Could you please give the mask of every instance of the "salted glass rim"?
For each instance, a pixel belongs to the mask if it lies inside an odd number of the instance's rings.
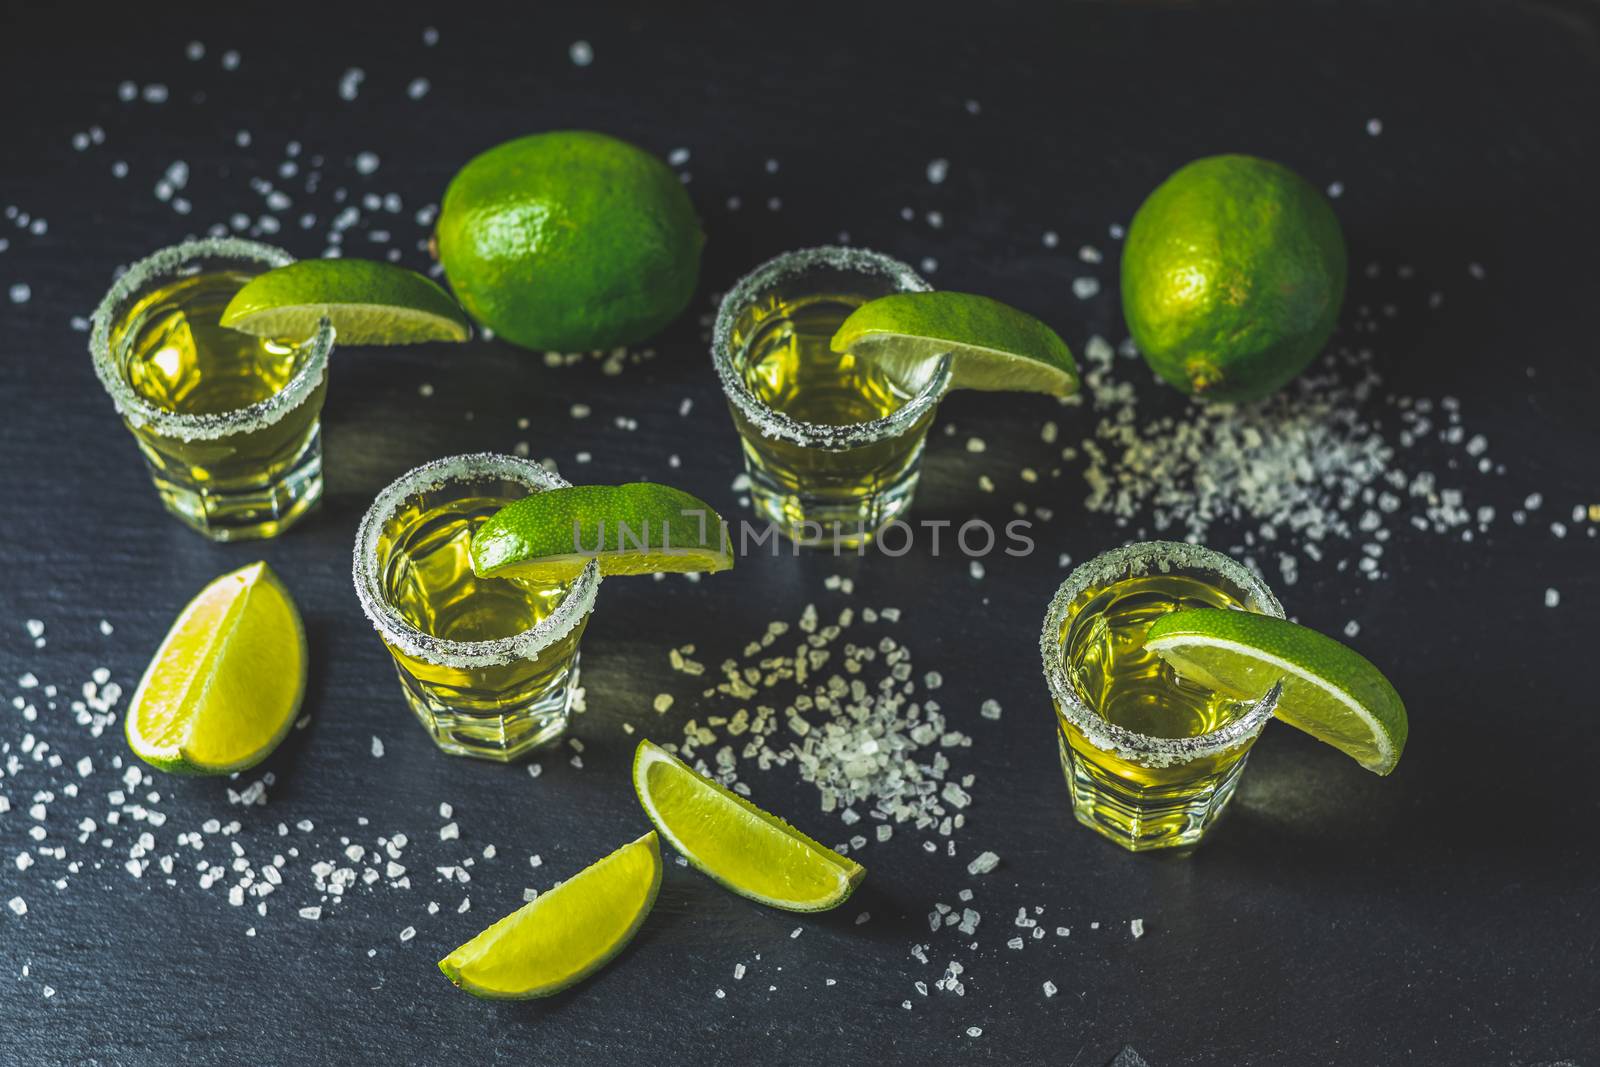
[[[409,499],[454,483],[494,480],[518,482],[535,492],[571,486],[569,482],[534,462],[509,455],[484,452],[443,457],[421,465],[400,476],[378,494],[360,522],[354,543],[353,580],[363,611],[383,639],[409,657],[458,670],[504,665],[532,657],[566,636],[591,612],[600,580],[597,560],[589,561],[553,612],[530,628],[510,636],[479,642],[454,641],[428,634],[404,619],[383,594],[383,562],[378,557],[378,541],[386,524]]]
[[[897,292],[927,292],[933,288],[905,262],[869,249],[837,246],[819,246],[788,252],[769,259],[742,277],[720,302],[712,334],[712,359],[726,396],[765,437],[786,439],[806,447],[838,449],[856,447],[902,434],[941,399],[950,386],[952,371],[950,356],[943,356],[927,383],[901,407],[878,419],[843,425],[822,424],[796,419],[765,404],[750,390],[735,366],[733,331],[739,315],[775,286],[811,270],[828,269],[889,279]]]
[[[283,388],[258,402],[231,411],[200,414],[173,412],[152,403],[134,391],[111,348],[111,331],[123,307],[158,283],[179,277],[184,268],[201,260],[237,260],[274,269],[294,262],[294,256],[276,246],[239,238],[188,239],[139,259],[115,281],[91,316],[90,350],[96,373],[118,411],[129,423],[162,436],[186,441],[207,440],[258,430],[274,424],[304,403],[323,381],[335,334],[330,320],[323,318],[308,345],[301,367]]]
[[[1225,752],[1257,734],[1272,715],[1281,694],[1281,681],[1243,714],[1208,733],[1188,738],[1161,738],[1142,734],[1110,722],[1091,710],[1070,681],[1062,632],[1071,604],[1087,589],[1126,577],[1173,570],[1211,571],[1248,595],[1252,609],[1281,620],[1285,611],[1264,580],[1233,559],[1207,548],[1183,542],[1149,541],[1135,542],[1104,552],[1071,571],[1050,601],[1039,642],[1046,680],[1061,713],[1097,748],[1148,766],[1176,765]]]

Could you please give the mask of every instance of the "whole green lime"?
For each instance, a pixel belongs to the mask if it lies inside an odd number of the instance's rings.
[[[687,193],[674,173],[655,156],[616,138],[589,131],[554,131],[510,140],[475,157],[458,172],[445,192],[437,228],[438,255],[457,298],[474,317],[514,344],[533,349],[584,351],[637,343],[659,331],[680,313],[694,293],[704,236]]]
[[[1346,286],[1346,251],[1340,225],[1324,195],[1282,164],[1246,155],[1222,155],[1199,159],[1179,169],[1151,193],[1138,210],[1129,229],[1121,267],[1121,287],[1125,319],[1136,344],[1155,373],[1183,391],[1218,401],[1245,402],[1266,396],[1297,376],[1320,352],[1334,329]]]

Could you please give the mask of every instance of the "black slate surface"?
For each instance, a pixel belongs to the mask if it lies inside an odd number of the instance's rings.
[[[1570,509],[1600,500],[1592,331],[1600,34],[1592,4],[1531,4],[1097,5],[731,9],[711,18],[647,4],[628,9],[237,7],[32,11],[8,4],[0,40],[6,143],[0,202],[49,221],[42,236],[0,219],[0,699],[0,899],[25,898],[26,916],[0,910],[0,1060],[6,1063],[439,1062],[1014,1062],[1101,1065],[1129,1046],[1151,1064],[1589,1064],[1597,1054],[1594,622],[1597,544]],[[1477,476],[1460,448],[1429,440],[1404,453],[1408,470],[1435,469],[1499,517],[1473,541],[1397,529],[1379,583],[1306,562],[1292,587],[1267,574],[1300,620],[1336,633],[1351,619],[1411,706],[1412,746],[1386,781],[1281,726],[1269,730],[1217,837],[1186,860],[1128,856],[1071,824],[1034,647],[1061,551],[1079,560],[1136,534],[1084,509],[1080,467],[1027,487],[1016,470],[1056,465],[1037,428],[1055,417],[1065,444],[1090,432],[1092,414],[1035,398],[955,396],[941,410],[916,515],[1005,521],[1013,499],[1054,507],[1034,557],[994,560],[976,582],[962,557],[752,559],[708,582],[607,581],[586,640],[582,770],[552,753],[541,774],[441,757],[404,713],[385,654],[359,611],[347,575],[354,524],[378,487],[438,454],[529,445],[581,481],[671,480],[734,512],[737,450],[696,321],[735,277],[769,254],[838,237],[936,265],[935,285],[995,294],[1046,317],[1080,353],[1091,333],[1120,339],[1113,224],[1182,161],[1225,149],[1265,154],[1346,191],[1336,204],[1352,249],[1352,293],[1340,344],[1370,343],[1384,384],[1363,415],[1392,419],[1380,395],[1452,396],[1505,473]],[[700,294],[646,362],[607,377],[596,362],[559,370],[498,343],[337,352],[324,420],[329,492],[321,512],[287,537],[258,546],[210,546],[163,515],[69,320],[90,311],[118,265],[262,202],[248,179],[274,176],[290,139],[326,158],[322,191],[299,199],[275,240],[301,255],[320,254],[335,187],[402,195],[404,212],[353,230],[345,249],[384,251],[359,233],[382,226],[420,267],[413,217],[469,155],[511,135],[561,126],[604,129],[664,155],[680,145],[709,237]],[[542,1004],[489,1006],[453,991],[431,963],[492,918],[644,829],[626,781],[631,722],[668,740],[700,709],[698,686],[667,669],[667,646],[692,640],[713,667],[775,619],[850,602],[822,578],[853,577],[856,603],[902,607],[898,634],[973,744],[950,758],[977,781],[955,857],[911,828],[863,852],[870,879],[839,913],[799,919],[742,902],[677,866],[636,945],[579,991]],[[128,691],[175,612],[211,576],[261,556],[288,579],[311,631],[310,722],[261,768],[276,776],[265,807],[230,805],[225,781],[157,780],[164,827],[106,826],[80,845],[76,823],[110,811],[120,726],[94,740],[61,708],[29,722],[10,704],[24,671],[74,689],[101,664]],[[252,857],[307,843],[265,918],[199,886],[195,858],[232,859],[218,837],[196,854],[175,836],[235,818]],[[412,890],[357,888],[315,924],[294,914],[316,900],[306,857],[405,831]],[[791,771],[745,772],[759,798],[831,841],[848,833]],[[926,912],[968,886],[984,916],[977,947],[926,928]],[[122,869],[140,828],[179,861],[174,886]],[[1073,933],[1007,949],[1019,906]],[[152,195],[165,168],[187,161],[189,217]],[[493,842],[499,853],[453,889],[431,871]],[[165,104],[119,101],[121,81],[169,86]],[[916,993],[960,959],[966,995]],[[438,841],[439,802],[452,803],[462,841]],[[68,855],[18,870],[14,854],[60,845]],[[1533,491],[1547,502],[1523,527],[1505,519]],[[981,848],[1004,857],[985,879],[963,870]],[[38,792],[49,792],[43,843],[28,836]],[[56,769],[22,751],[26,734],[64,758]],[[350,67],[366,72],[352,103],[337,88]],[[77,152],[70,139],[96,124],[106,142]],[[1381,322],[1370,339],[1354,332],[1359,304]],[[1079,275],[1103,281],[1092,301],[1070,293]],[[568,59],[577,39],[593,43],[592,66]],[[382,157],[375,175],[356,174],[358,151]],[[648,709],[661,690],[679,698],[665,718]],[[43,650],[23,630],[28,617],[47,623]],[[1083,243],[1106,251],[1099,267],[1076,261]],[[1005,706],[999,723],[976,713],[988,696]],[[1149,389],[1148,414],[1181,406]]]

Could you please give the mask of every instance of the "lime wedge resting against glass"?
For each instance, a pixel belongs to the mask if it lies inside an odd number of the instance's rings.
[[[799,912],[823,911],[845,902],[866,874],[862,866],[822,845],[780,819],[698,773],[660,747],[645,739],[637,748],[633,769],[634,788],[645,811],[660,832],[692,865],[736,894],[772,907]]]
[[[632,940],[656,900],[663,873],[657,834],[652,832],[622,847],[482,931],[437,963],[441,971],[460,989],[486,999],[521,1000],[553,995],[589,976],[615,957]]]
[[[219,321],[222,326],[269,338],[300,338],[312,335],[323,317],[331,320],[338,342],[350,345],[394,345],[435,341],[467,341],[472,333],[466,314],[439,285],[415,272],[381,262],[356,259],[301,260],[256,276],[234,295]]]
[[[286,735],[301,705],[306,676],[306,641],[299,613],[287,590],[265,562],[258,562],[217,578],[191,600],[171,627],[140,681],[125,716],[125,733],[131,749],[140,759],[166,772],[218,776],[254,766],[272,752]]]
[[[1281,678],[1285,684],[1275,712],[1276,717],[1351,755],[1368,769],[1385,776],[1397,765],[1409,731],[1406,710],[1396,690],[1374,665],[1350,648],[1314,630],[1260,614],[1224,609],[1196,609],[1173,612],[1156,621],[1146,635],[1145,646],[1168,662],[1182,676],[1239,699],[1258,699]]]
[[[496,577],[546,582],[572,580],[591,559],[598,559],[601,575],[626,575],[663,572],[718,572],[733,567],[731,543],[721,517],[705,502],[676,488],[642,481],[616,486],[577,486],[538,492],[505,507],[485,521],[473,534],[471,549],[473,572],[479,577]]]
[[[1027,313],[986,297],[954,292],[937,291],[893,294],[863,303],[845,319],[832,338],[831,349],[873,361],[900,380],[915,380],[917,368],[948,353],[952,360],[951,388],[1036,392],[1062,397],[1075,393],[1079,385],[1075,362],[1067,345],[1051,328]]]

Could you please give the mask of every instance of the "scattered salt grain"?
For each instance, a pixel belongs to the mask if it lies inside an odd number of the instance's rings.
[[[1000,858],[997,854],[991,851],[983,851],[968,864],[967,870],[969,874],[975,876],[990,873],[998,866]]]

